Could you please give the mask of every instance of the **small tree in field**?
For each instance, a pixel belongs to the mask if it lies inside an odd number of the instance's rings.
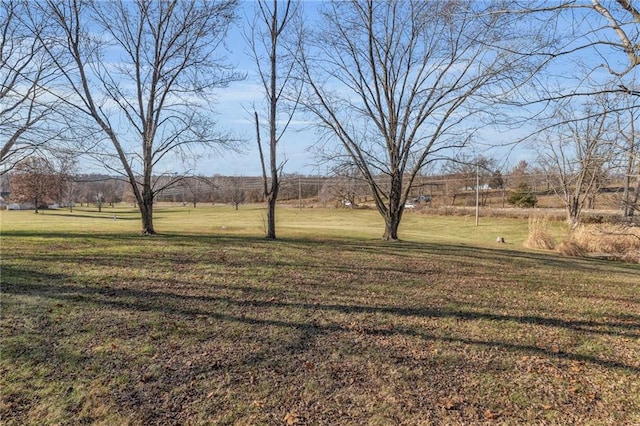
[[[547,133],[539,145],[540,155],[539,163],[547,171],[551,187],[565,207],[568,225],[573,228],[579,224],[582,212],[599,192],[605,183],[615,150],[613,142],[617,136],[611,115],[612,108],[608,98],[599,98],[582,106],[569,103],[558,108],[556,115],[565,121],[556,127],[553,133]]]
[[[530,187],[526,183],[522,182],[518,186],[515,191],[511,193],[508,197],[507,201],[516,207],[523,208],[533,208],[537,203],[537,199],[536,195],[532,192]]]
[[[268,131],[267,155],[265,156],[261,140],[261,128],[258,112],[254,112],[257,141],[262,171],[263,194],[267,204],[267,239],[276,239],[276,230],[275,209],[280,189],[282,171],[284,166],[284,161],[278,162],[278,145],[292,120],[296,107],[295,101],[290,105],[286,104],[285,96],[289,90],[297,92],[294,97],[299,96],[299,90],[295,86],[293,71],[294,58],[287,50],[286,39],[287,32],[292,26],[299,13],[299,4],[290,0],[286,0],[279,4],[278,0],[258,0],[256,4],[256,17],[251,26],[251,33],[245,35],[251,50],[251,54],[256,64],[267,106],[267,123],[264,130]]]
[[[240,177],[233,177],[224,180],[221,186],[223,187],[223,195],[226,202],[232,204],[237,211],[240,204],[244,204],[246,200],[247,196],[247,192],[243,186],[243,179]]]
[[[27,202],[35,204],[35,213],[39,212],[39,206],[54,200],[60,191],[59,178],[54,168],[46,159],[38,157],[31,157],[17,164],[11,180],[11,197],[13,201],[21,203]]]

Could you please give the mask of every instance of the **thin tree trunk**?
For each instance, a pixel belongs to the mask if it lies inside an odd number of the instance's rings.
[[[623,217],[632,217],[636,208],[640,184],[640,174],[636,178],[636,186],[635,191],[632,192],[632,176],[634,168],[634,163],[638,161],[638,171],[640,172],[640,161],[636,159],[635,144],[635,122],[631,114],[631,129],[628,141],[628,146],[627,161],[625,173],[624,190],[622,200]]]
[[[571,198],[568,204],[567,211],[567,222],[571,229],[573,229],[578,226],[579,222],[580,211],[580,207],[578,197],[571,197]]]
[[[627,217],[632,215],[630,213],[632,209],[631,204],[631,187],[632,177],[631,177],[634,158],[631,150],[628,154],[627,166],[625,172],[624,185],[623,189],[622,202],[622,209],[623,217]]]
[[[267,200],[267,232],[266,239],[276,239],[276,227],[275,218],[276,198],[270,195]]]
[[[630,197],[628,209],[627,213],[629,218],[633,217],[638,208],[638,203],[640,199],[640,162],[639,160],[638,165],[637,175],[635,181],[635,185],[636,185],[631,197]]]

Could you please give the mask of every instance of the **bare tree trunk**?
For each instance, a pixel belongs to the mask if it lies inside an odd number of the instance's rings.
[[[397,215],[393,215],[385,217],[385,231],[382,239],[385,241],[399,241],[398,234],[398,230],[400,222],[400,215],[396,214]]]
[[[638,208],[638,203],[640,200],[640,161],[638,161],[638,168],[635,183],[635,188],[632,193],[632,196],[630,197],[627,214],[628,217],[631,218],[633,217]]]
[[[275,213],[276,203],[277,197],[271,193],[267,198],[267,230],[266,239],[276,239],[276,228]]]
[[[572,196],[567,204],[567,223],[571,229],[573,229],[578,226],[581,212],[579,197],[575,196]]]
[[[378,204],[380,200],[376,198],[376,202],[379,211],[383,217],[385,222],[385,231],[382,238],[385,241],[398,241],[398,230],[404,209],[403,200],[407,199],[402,192],[402,177],[397,173],[391,176],[391,187],[389,193],[389,198],[387,206],[382,203]]]
[[[141,213],[142,221],[142,233],[145,235],[152,235],[156,233],[154,229],[153,220],[153,193],[149,184],[149,188],[145,188],[142,195],[143,203],[140,204],[139,208]]]
[[[275,210],[277,199],[277,195],[279,186],[277,168],[274,174],[273,166],[274,162],[273,159],[275,155],[275,144],[270,145],[270,152],[271,158],[270,162],[271,168],[271,184],[269,188],[264,156],[261,143],[259,119],[257,112],[254,111],[254,114],[256,126],[256,134],[258,147],[262,170],[263,188],[263,195],[267,203],[267,222],[266,239],[276,239],[275,214]]]
[[[632,209],[630,201],[631,195],[631,185],[632,177],[631,177],[633,162],[633,156],[632,152],[629,152],[627,166],[625,172],[624,185],[623,190],[622,201],[621,205],[623,217],[629,217]]]
[[[623,217],[632,217],[636,208],[640,189],[640,162],[636,157],[637,153],[635,151],[635,121],[632,112],[630,115],[630,124],[631,128],[628,137],[626,137],[628,145],[627,150],[627,161],[625,173],[624,186],[622,201],[622,207]],[[633,191],[631,186],[633,180],[632,176],[634,172],[634,166],[638,161],[638,174],[635,179],[636,183],[635,191]]]

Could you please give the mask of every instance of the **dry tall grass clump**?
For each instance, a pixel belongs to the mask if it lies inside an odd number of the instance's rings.
[[[574,240],[572,235],[570,235],[559,243],[555,250],[559,253],[564,256],[571,257],[582,257],[586,255],[586,251],[584,249],[579,243]]]
[[[640,263],[640,228],[613,224],[595,224],[591,225],[583,225],[574,230],[571,237],[573,241],[585,251],[589,253],[599,254],[631,262]]]
[[[544,216],[534,216],[529,218],[529,233],[527,238],[524,243],[524,247],[535,249],[545,249],[550,250],[554,249],[556,245],[554,239],[548,229],[548,218]]]

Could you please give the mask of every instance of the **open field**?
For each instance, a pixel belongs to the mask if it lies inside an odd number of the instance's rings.
[[[522,249],[527,232],[527,220],[483,218],[476,229],[473,218],[426,216],[409,212],[403,221],[398,244],[381,242],[382,222],[374,210],[280,209],[278,242],[263,240],[264,211],[257,208],[204,207],[196,209],[167,207],[156,211],[157,236],[142,237],[137,213],[131,209],[59,211],[36,215],[31,212],[2,212],[2,285],[0,335],[0,423],[9,425],[42,424],[382,424],[583,424],[640,425],[640,266],[594,259],[562,258],[553,253]],[[561,236],[564,226],[557,223],[551,230]],[[495,245],[496,235],[504,236],[507,244]]]

